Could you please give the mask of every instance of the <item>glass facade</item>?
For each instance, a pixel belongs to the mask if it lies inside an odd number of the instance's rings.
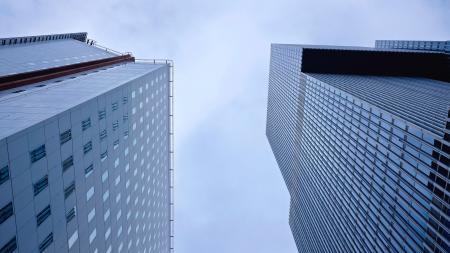
[[[450,153],[450,83],[422,77],[414,77],[316,73],[302,72],[302,54],[309,46],[281,45],[272,45],[267,120],[267,136],[291,196],[289,221],[299,252],[449,252],[450,210],[450,181],[449,177]],[[344,49],[358,51],[355,47]]]

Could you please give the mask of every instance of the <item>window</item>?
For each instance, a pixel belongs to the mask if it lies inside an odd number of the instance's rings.
[[[87,153],[92,150],[92,141],[90,141],[83,146],[83,150],[84,154],[88,154]]]
[[[90,223],[95,216],[95,208],[94,208],[89,212],[88,217],[88,223]]]
[[[48,186],[48,175],[45,175],[45,176],[33,185],[34,189],[34,196],[36,196]]]
[[[90,117],[87,119],[82,121],[82,130],[84,131],[88,129],[90,126],[91,128],[91,122]]]
[[[53,233],[51,233],[40,243],[39,247],[39,251],[40,253],[44,252],[49,245],[53,242]]]
[[[70,140],[71,140],[71,131],[70,129],[60,134],[60,144],[62,145]]]
[[[109,197],[109,190],[107,190],[103,195],[103,202],[107,202],[106,201]]]
[[[107,137],[107,133],[106,129],[105,129],[101,131],[99,135],[100,141],[101,141]]]
[[[118,126],[119,128],[119,123],[117,119],[114,123],[113,121],[113,131],[117,130]]]
[[[123,115],[123,122],[127,121],[128,119],[128,114],[124,114],[126,115]]]
[[[118,139],[114,141],[113,144],[113,148],[116,149],[118,147],[119,143],[119,139]]]
[[[98,112],[98,119],[101,120],[105,118],[106,116],[106,110],[102,110]]]
[[[46,156],[46,154],[45,145],[41,145],[41,146],[37,148],[30,152],[30,156],[31,160],[32,163],[36,162]]]
[[[114,102],[113,104],[112,102],[112,111],[116,111],[117,110],[119,106],[118,102]]]
[[[104,215],[104,220],[106,223],[107,218],[108,219],[110,215],[110,209],[107,209],[107,210]]]
[[[122,99],[122,103],[125,104],[128,102],[128,97],[126,96],[125,95]]]
[[[69,249],[71,249],[71,248],[76,241],[77,241],[78,237],[78,232],[76,229],[75,231],[69,239],[68,242]]]
[[[75,182],[73,181],[69,186],[65,188],[64,192],[65,198],[66,199],[74,192],[75,188]]]
[[[17,248],[17,246],[16,237],[14,237],[6,243],[0,250],[1,253],[10,253],[14,252]]]
[[[100,157],[100,158],[102,162],[107,158],[108,154],[107,150],[101,154]]]
[[[76,215],[76,207],[74,207],[68,211],[66,215],[66,222],[69,223]]]
[[[7,181],[9,178],[9,168],[8,166],[4,166],[4,167],[0,169],[0,185]]]
[[[96,229],[94,229],[91,233],[89,237],[89,243],[91,244],[95,238],[96,236]]]
[[[105,171],[102,176],[102,182],[105,182],[108,177],[108,171]]]
[[[124,139],[128,139],[127,138],[129,134],[129,131],[124,131]]]
[[[93,164],[90,164],[85,170],[85,175],[86,179],[91,173],[92,175],[93,169],[94,169]]]
[[[13,207],[12,202],[10,202],[1,209],[0,210],[0,224],[1,224],[5,221],[11,216],[13,215]]]
[[[94,188],[93,186],[87,191],[86,196],[88,202],[92,197],[94,194]]]
[[[111,232],[111,228],[109,226],[107,230],[105,233],[105,239],[106,241],[109,237]]]
[[[64,172],[69,168],[72,166],[73,166],[73,156],[71,156],[69,157],[62,162],[62,164],[63,172]]]
[[[36,217],[37,221],[37,226],[40,226],[51,214],[51,212],[50,205],[49,205],[40,212],[38,214]]]

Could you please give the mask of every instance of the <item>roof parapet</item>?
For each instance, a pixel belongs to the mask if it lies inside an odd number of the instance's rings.
[[[78,33],[72,33],[60,34],[46,35],[28,36],[22,37],[0,38],[0,47],[3,46],[15,45],[20,44],[27,44],[39,42],[50,41],[55,40],[70,39],[74,39],[82,42],[86,42],[87,38],[87,32],[80,32]]]

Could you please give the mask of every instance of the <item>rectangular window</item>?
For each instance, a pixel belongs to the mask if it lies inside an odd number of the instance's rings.
[[[109,190],[107,190],[103,195],[103,202],[105,202],[109,197]]]
[[[124,138],[126,139],[128,137],[129,133],[129,131],[125,131],[124,134]]]
[[[6,243],[0,250],[1,253],[10,253],[14,252],[17,248],[17,246],[16,237],[14,237]]]
[[[60,134],[60,144],[62,145],[70,140],[71,140],[71,131],[70,129]]]
[[[37,221],[37,226],[40,226],[51,214],[51,212],[50,205],[49,205],[40,212],[38,214],[36,217]]]
[[[107,150],[101,154],[100,157],[102,162],[107,158],[108,154]]]
[[[69,239],[68,241],[69,251],[73,245],[77,240],[78,238],[78,231],[76,230]]]
[[[105,239],[106,241],[109,237],[111,232],[111,228],[109,226],[107,230],[105,233]]]
[[[125,104],[128,102],[128,97],[126,96],[125,95],[122,99],[122,103]]]
[[[74,192],[75,188],[75,182],[73,181],[69,186],[65,188],[64,192],[65,198],[66,199]]]
[[[105,182],[108,177],[108,171],[105,171],[102,176],[102,182]]]
[[[0,169],[0,185],[7,181],[9,178],[9,168],[8,166],[4,166],[4,167]]]
[[[117,110],[119,106],[118,102],[114,102],[113,104],[112,102],[112,111],[116,111]]]
[[[96,236],[96,229],[94,229],[91,233],[89,237],[89,243],[91,244],[95,238]]]
[[[87,119],[82,121],[82,130],[84,131],[88,129],[90,126],[91,128],[91,122],[90,117]]]
[[[101,120],[105,118],[106,116],[106,110],[102,110],[98,112],[98,119]]]
[[[107,133],[106,129],[105,129],[101,131],[99,135],[100,141],[101,141],[107,137]]]
[[[48,186],[48,175],[45,175],[45,176],[33,185],[34,189],[34,196],[36,196]]]
[[[128,119],[128,114],[124,114],[126,115],[123,115],[123,122],[127,121]]]
[[[69,223],[76,215],[76,207],[74,207],[68,211],[66,215],[66,222]]]
[[[87,201],[89,201],[92,197],[94,194],[94,187],[92,186],[88,191],[86,194]]]
[[[117,121],[113,122],[113,131],[117,130],[117,129],[119,126],[119,122],[116,120]]]
[[[13,207],[12,202],[10,202],[1,209],[0,210],[0,224],[1,224],[5,221],[11,216],[13,215]]]
[[[44,252],[47,248],[53,241],[53,233],[51,233],[40,243],[39,247],[39,251],[40,253]]]
[[[95,216],[95,208],[93,208],[88,214],[88,223],[90,223]]]
[[[62,164],[63,172],[64,172],[72,166],[73,166],[73,156],[71,156],[69,157],[62,162]]]
[[[110,209],[107,209],[107,210],[104,215],[104,221],[106,222],[110,215]]]
[[[92,173],[94,168],[93,165],[94,164],[90,164],[85,170],[85,177],[87,177]]]
[[[37,148],[30,152],[30,156],[31,160],[32,163],[36,162],[46,156],[46,154],[45,145],[41,145],[41,146]]]
[[[116,149],[119,145],[119,139],[118,139],[116,140],[115,140],[113,144],[113,148]]]
[[[90,141],[83,146],[83,150],[84,154],[88,154],[87,153],[92,150],[92,141]]]

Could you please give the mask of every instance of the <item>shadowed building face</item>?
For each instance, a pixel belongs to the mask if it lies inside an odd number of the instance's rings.
[[[267,137],[291,195],[290,224],[299,252],[446,252],[450,250],[449,235],[450,181],[449,177],[450,155],[450,66],[449,62],[450,42],[398,41],[376,41],[376,48],[340,47],[272,44],[269,83],[269,95],[267,117]]]

